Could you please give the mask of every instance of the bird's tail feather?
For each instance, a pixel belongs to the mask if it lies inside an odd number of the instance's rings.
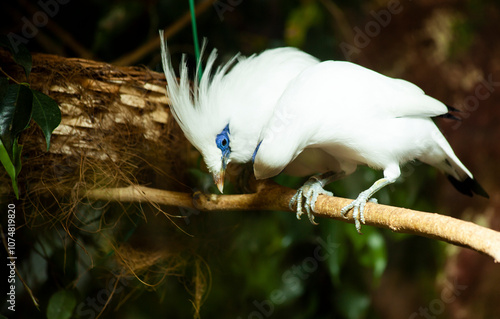
[[[466,179],[462,181],[460,181],[455,178],[451,175],[447,175],[448,179],[457,190],[462,193],[469,196],[473,196],[473,194],[476,194],[482,196],[489,199],[489,195],[487,193],[475,179],[470,177],[466,177]]]
[[[488,198],[490,197],[486,192],[472,175],[459,160],[453,153],[452,156],[448,155],[440,168],[447,174],[448,179],[457,190],[462,193],[469,196],[473,196],[475,194]]]
[[[475,194],[488,198],[490,197],[487,193],[474,178],[472,174],[463,164],[454,153],[451,147],[442,134],[436,134],[433,139],[439,144],[446,155],[446,158],[436,166],[445,172],[453,186],[460,192],[466,195],[471,196]]]

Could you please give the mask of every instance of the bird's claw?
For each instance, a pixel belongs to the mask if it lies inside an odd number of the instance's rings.
[[[345,219],[347,218],[347,214],[350,209],[353,209],[353,217],[355,224],[356,229],[361,235],[361,223],[365,224],[364,211],[365,206],[368,201],[376,203],[378,201],[374,198],[369,199],[369,194],[366,192],[361,192],[359,196],[348,205],[342,208],[341,213]]]
[[[319,195],[322,194],[330,196],[333,196],[333,193],[325,190],[323,188],[318,180],[314,178],[310,178],[302,187],[300,187],[296,193],[289,202],[289,206],[292,211],[295,204],[296,206],[296,215],[299,220],[304,213],[304,208],[309,219],[312,224],[316,225],[319,223],[315,222],[313,213],[315,210],[315,204]],[[304,198],[307,200],[303,203]]]

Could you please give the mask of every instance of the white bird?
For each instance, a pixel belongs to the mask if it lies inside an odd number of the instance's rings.
[[[166,43],[163,41],[161,46],[163,67],[167,82],[167,91],[172,113],[187,138],[200,152],[218,188],[222,193],[226,167],[230,162],[241,163],[250,162],[254,151],[259,141],[260,133],[272,114],[277,101],[291,80],[306,68],[319,63],[318,59],[295,48],[281,48],[273,49],[245,58],[237,55],[224,65],[212,72],[217,55],[215,48],[209,55],[204,72],[198,83],[198,68],[192,88],[188,78],[188,69],[183,56],[180,68],[180,83],[178,83],[167,49]],[[160,36],[162,40],[164,35],[160,30]]]
[[[283,171],[324,173],[310,178],[291,200],[290,207],[295,205],[298,219],[306,211],[310,221],[314,224],[314,205],[319,194],[334,195],[322,189],[326,184],[351,173],[361,164],[383,171],[384,177],[378,180],[341,211],[344,217],[351,208],[358,233],[364,220],[364,206],[374,193],[389,184],[394,183],[401,173],[400,165],[413,160],[419,160],[443,171],[458,190],[470,196],[474,193],[488,198],[487,194],[457,157],[431,118],[436,117],[451,117],[445,104],[427,95],[417,86],[404,80],[391,78],[353,63],[337,61],[325,61],[306,69],[291,82],[279,100],[274,114],[261,134],[260,143],[254,153],[254,172],[257,179],[271,178]],[[301,162],[302,171],[297,170],[297,159]]]

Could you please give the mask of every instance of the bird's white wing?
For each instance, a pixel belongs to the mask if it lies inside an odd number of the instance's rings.
[[[328,153],[333,154],[341,154],[350,160],[344,162],[340,159],[344,171],[353,171],[356,161],[365,162],[359,158],[360,152],[355,151],[361,146],[354,145],[355,141],[365,140],[361,136],[372,136],[382,130],[389,130],[384,125],[386,120],[409,117],[426,118],[447,113],[447,107],[435,99],[426,95],[420,88],[406,81],[391,78],[352,63],[327,61],[308,68],[293,80],[284,92],[275,109],[274,114],[261,134],[262,144],[255,157],[255,173],[258,178],[266,178],[278,174],[307,147],[322,147],[323,143],[328,143]],[[388,134],[399,135],[397,131]]]
[[[326,107],[337,113],[341,111],[346,114],[354,113],[358,116],[399,117],[432,117],[447,113],[447,107],[439,101],[427,95],[417,86],[404,80],[391,78],[353,63],[340,61],[326,61],[305,70],[292,84],[291,90],[299,92],[295,96],[301,96],[306,99],[315,100],[318,93],[322,100],[332,102],[327,106],[319,103],[310,103],[310,105],[322,108],[322,112]]]
[[[448,109],[445,104],[425,94],[424,91],[414,84],[405,80],[392,78],[384,76],[388,82],[388,84],[392,86],[391,90],[393,95],[391,102],[386,105],[387,110],[396,117],[410,117],[414,116],[419,117],[435,117],[447,113]]]

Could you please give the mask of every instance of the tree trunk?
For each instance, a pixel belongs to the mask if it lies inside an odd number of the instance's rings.
[[[104,63],[75,58],[67,58],[44,54],[33,54],[33,68],[29,80],[31,87],[53,97],[59,105],[62,113],[61,125],[53,132],[50,150],[46,152],[42,132],[35,124],[21,136],[23,147],[23,168],[19,177],[22,198],[26,199],[51,194],[72,194],[77,197],[82,195],[82,190],[104,187],[122,187],[134,184],[146,184],[164,189],[185,189],[178,181],[182,179],[186,153],[191,147],[169,113],[164,75],[141,67],[119,67]],[[22,70],[13,62],[8,52],[0,49],[0,66],[12,77],[18,81],[26,80]],[[5,181],[1,190],[1,194],[11,193],[6,174],[2,174]]]

